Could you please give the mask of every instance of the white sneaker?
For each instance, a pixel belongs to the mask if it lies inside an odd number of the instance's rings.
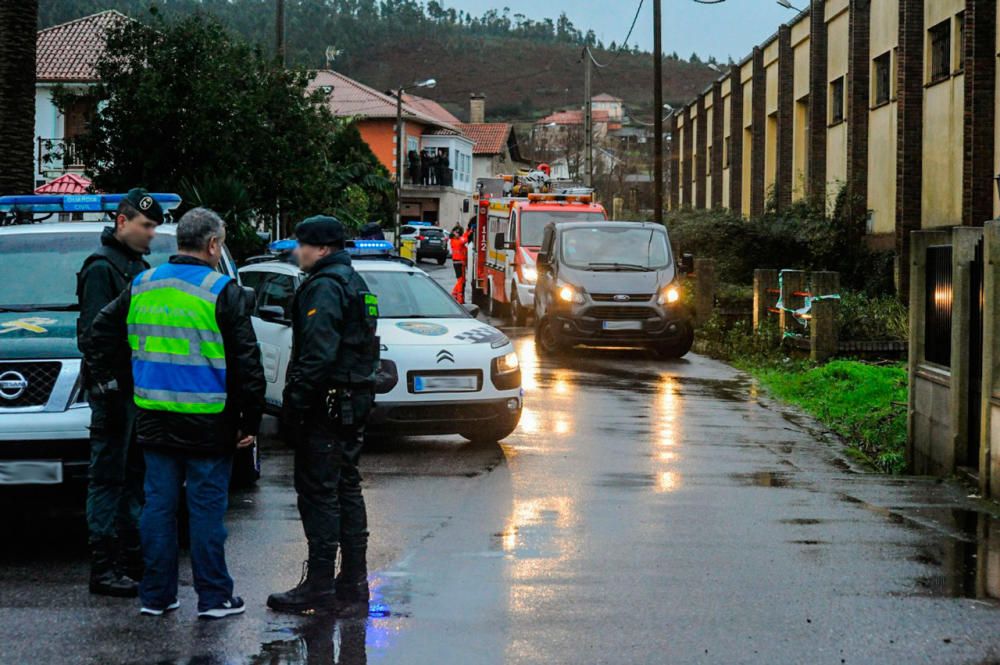
[[[153,616],[161,616],[168,612],[176,610],[181,606],[179,600],[175,600],[163,609],[157,609],[143,606],[140,610],[140,615]]]
[[[217,606],[197,613],[200,619],[218,619],[233,615],[240,614],[245,611],[245,602],[239,597],[235,596]]]

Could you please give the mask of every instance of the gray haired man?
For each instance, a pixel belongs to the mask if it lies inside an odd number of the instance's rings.
[[[200,618],[220,618],[244,612],[244,602],[234,594],[224,555],[227,494],[235,449],[253,445],[263,412],[265,383],[257,342],[238,282],[217,270],[223,255],[225,225],[215,212],[197,207],[181,217],[177,230],[178,253],[165,264],[140,274],[125,292],[101,311],[94,322],[87,351],[98,384],[111,379],[116,350],[127,344],[130,349],[137,419],[137,439],[144,452],[146,501],[140,523],[145,572],[139,590],[142,614],[158,616],[178,607],[178,570],[177,508],[184,485],[190,519],[191,561]]]

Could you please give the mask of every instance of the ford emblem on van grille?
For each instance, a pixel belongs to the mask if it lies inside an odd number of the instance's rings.
[[[613,296],[613,300],[616,302],[627,302],[631,300],[631,296],[623,294]]]

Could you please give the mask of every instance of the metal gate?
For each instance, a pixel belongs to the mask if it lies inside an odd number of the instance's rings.
[[[952,245],[942,245],[928,247],[926,261],[925,324],[924,357],[926,361],[950,367],[951,353],[952,304],[953,299],[952,264]]]
[[[981,427],[981,418],[983,362],[984,263],[983,258],[984,242],[981,237],[976,247],[974,259],[970,265],[970,321],[969,338],[968,433],[965,465],[979,469],[979,450]]]

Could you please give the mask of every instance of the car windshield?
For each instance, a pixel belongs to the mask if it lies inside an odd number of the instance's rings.
[[[551,222],[573,222],[604,221],[605,217],[604,213],[596,211],[588,212],[568,211],[564,212],[554,211],[533,211],[521,213],[519,244],[524,247],[541,247],[545,226]]]
[[[76,309],[78,300],[76,293],[76,276],[85,258],[100,246],[100,233],[88,231],[77,233],[19,233],[15,235],[0,235],[0,291],[0,310],[7,309],[22,311],[53,309]],[[145,258],[154,266],[165,262],[177,249],[174,235],[156,235],[152,245],[152,253]],[[34,279],[40,269],[44,270],[45,279]]]
[[[666,235],[662,230],[651,228],[619,227],[612,225],[603,225],[598,227],[569,229],[563,234],[561,242],[562,259],[568,266],[590,270],[630,270],[645,271],[661,269],[670,265],[670,255]]]
[[[444,230],[439,228],[428,228],[424,229],[421,229],[421,235],[428,237],[441,238],[444,234]]]
[[[379,299],[380,318],[459,318],[468,316],[467,312],[441,287],[423,272],[363,270],[361,274],[371,290]]]

